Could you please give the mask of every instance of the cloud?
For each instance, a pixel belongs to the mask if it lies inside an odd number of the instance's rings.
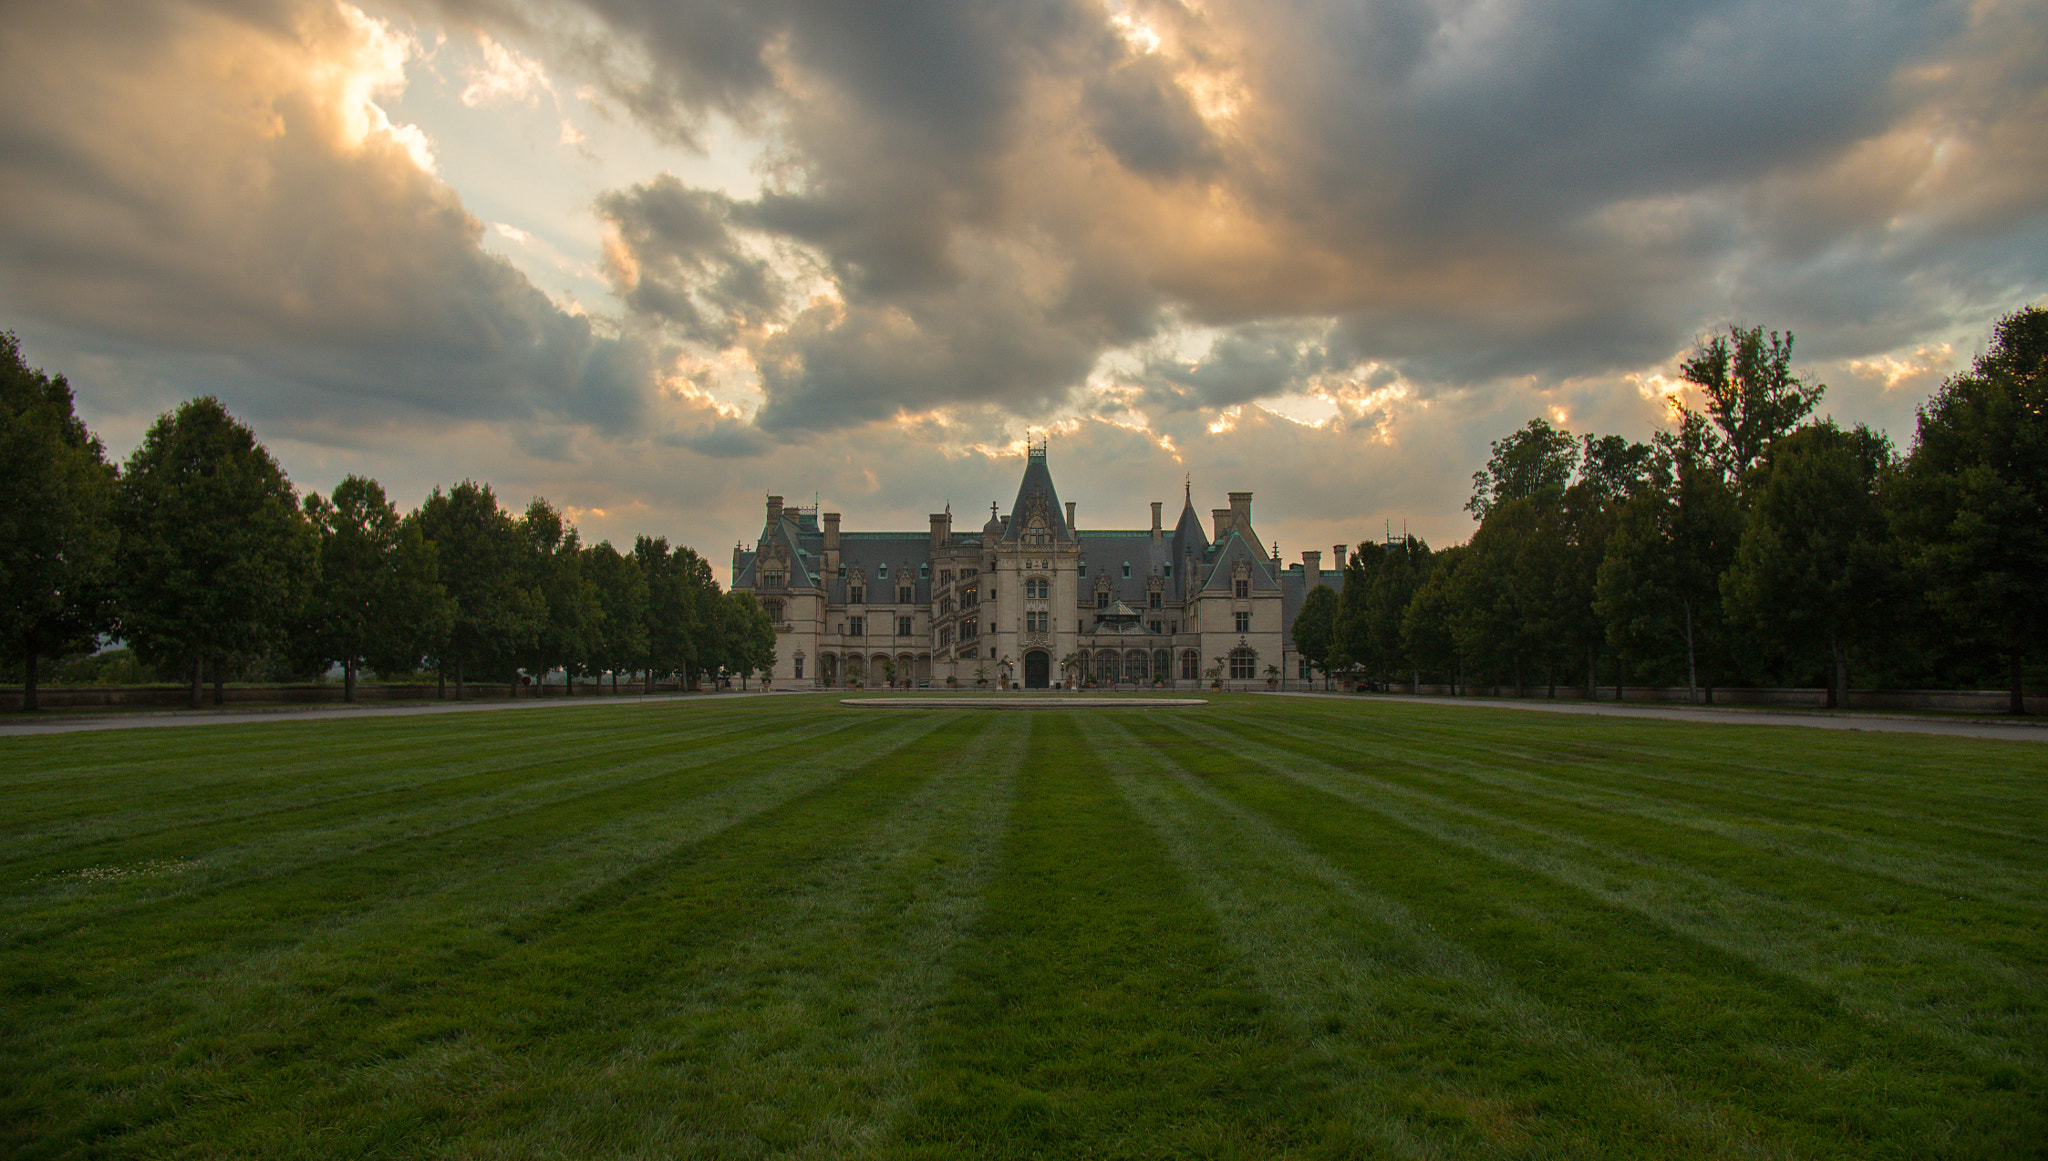
[[[36,112],[0,131],[0,291],[8,308],[83,332],[230,358],[300,394],[278,409],[359,411],[393,405],[440,417],[565,418],[621,433],[636,425],[651,391],[659,353],[561,312],[508,263],[481,250],[483,227],[420,161],[419,130],[392,123],[376,99],[402,84],[410,39],[349,6],[313,2],[262,7],[224,3],[113,9],[56,3],[15,5],[0,40],[0,102]]]

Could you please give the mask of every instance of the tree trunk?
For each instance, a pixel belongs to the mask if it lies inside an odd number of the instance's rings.
[[[650,668],[644,671],[644,681],[643,688],[645,694],[650,695],[654,693],[655,678],[650,664]]]
[[[2023,653],[2017,648],[2012,651],[2010,659],[2010,691],[2009,712],[2015,716],[2026,716],[2027,712],[2024,698]]]
[[[38,694],[37,669],[38,657],[32,634],[24,634],[23,643],[25,663],[23,697],[23,712],[33,712],[39,709]]]
[[[202,697],[203,679],[202,662],[200,658],[195,657],[192,662],[190,673],[190,686],[189,707],[196,710],[202,707]]]
[[[459,702],[465,700],[464,679],[464,668],[462,660],[458,658],[456,662],[456,683],[455,700]]]
[[[1831,635],[1830,640],[1833,663],[1833,675],[1827,692],[1826,707],[1830,709],[1846,708],[1847,670],[1845,650],[1838,635]]]
[[[1688,670],[1688,683],[1689,703],[1698,702],[1694,633],[1691,603],[1689,598],[1684,601]]]
[[[356,699],[356,666],[353,660],[344,663],[344,702],[349,703],[354,703]]]

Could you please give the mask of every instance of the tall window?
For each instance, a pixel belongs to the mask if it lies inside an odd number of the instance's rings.
[[[897,635],[906,637],[912,635],[912,618],[908,616],[897,616],[896,621],[897,627],[896,631]]]
[[[1096,606],[1099,610],[1108,608],[1110,594],[1106,590],[1096,592]]]
[[[1232,651],[1229,660],[1230,677],[1234,680],[1249,680],[1255,676],[1255,654],[1250,648],[1240,648]]]
[[[1161,621],[1154,620],[1148,623],[1150,632],[1157,634],[1161,632]]]
[[[1249,579],[1239,579],[1234,581],[1234,586],[1233,593],[1235,598],[1241,599],[1245,599],[1249,597]]]
[[[963,608],[976,606],[978,602],[978,590],[970,589],[961,593],[961,603]]]
[[[1184,650],[1181,655],[1181,679],[1191,681],[1199,678],[1199,657],[1195,650]]]
[[[1148,594],[1148,607],[1152,609],[1160,609],[1162,606],[1162,593],[1155,591]]]
[[[762,602],[762,606],[772,622],[782,623],[784,617],[784,602],[779,599],[770,599]]]
[[[939,605],[939,612],[941,616],[950,615],[954,610],[953,601],[951,597],[945,597],[940,600]]]
[[[851,616],[848,621],[848,634],[854,636],[861,636],[865,634],[864,616]]]
[[[1298,677],[1303,680],[1308,680],[1311,676],[1311,665],[1308,659],[1303,658],[1298,660]]]
[[[961,627],[961,636],[963,640],[978,636],[978,625],[975,619],[969,619],[962,622]]]
[[[1041,577],[1037,578],[1027,578],[1025,585],[1025,596],[1029,599],[1049,599],[1050,584],[1048,579]]]
[[[1240,611],[1233,614],[1234,618],[1235,631],[1239,633],[1248,633],[1251,628],[1251,613],[1244,611]]]
[[[898,587],[898,604],[911,604],[914,600],[914,590],[912,586],[906,585]]]
[[[1049,632],[1049,613],[1041,611],[1034,611],[1026,613],[1027,625],[1027,631],[1037,633]]]
[[[942,626],[939,631],[938,638],[938,644],[942,647],[950,645],[952,641],[953,631],[951,626]]]
[[[856,604],[864,603],[865,593],[864,586],[850,586],[848,590],[848,599],[849,603]]]
[[[944,585],[951,584],[953,580],[953,575],[952,570],[941,570],[939,574],[939,584]]]
[[[763,574],[762,583],[763,587],[772,588],[779,588],[784,587],[786,580],[785,574],[779,570],[766,570]]]

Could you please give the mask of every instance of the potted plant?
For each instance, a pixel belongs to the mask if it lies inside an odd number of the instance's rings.
[[[985,689],[988,683],[988,667],[984,664],[977,666],[974,671],[977,682],[977,687]]]
[[[946,686],[950,689],[957,688],[957,676],[950,674],[945,679]]]
[[[846,673],[849,688],[858,690],[863,688],[864,664],[859,657],[855,657],[848,660],[846,667]]]
[[[1013,686],[1013,661],[1006,655],[998,662],[1000,673],[1000,688],[1007,690]]]
[[[896,683],[897,666],[893,658],[886,658],[881,662],[881,667],[885,681],[885,687],[894,687]]]
[[[1269,691],[1276,690],[1278,686],[1281,672],[1278,666],[1270,663],[1265,669],[1267,687]]]
[[[1224,671],[1225,659],[1217,657],[1216,662],[1205,670],[1205,675],[1209,680],[1211,689],[1217,691],[1222,690],[1222,675]]]

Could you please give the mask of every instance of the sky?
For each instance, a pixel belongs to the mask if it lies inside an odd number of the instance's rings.
[[[303,493],[368,475],[408,509],[435,487],[480,479],[514,509],[541,495],[572,516],[587,542],[662,535],[726,567],[732,544],[758,535],[766,495],[843,513],[848,530],[916,530],[945,505],[965,521],[1014,493],[1027,440],[1046,439],[1056,481],[1083,528],[1146,527],[1153,499],[1206,511],[1253,490],[1258,529],[1288,558],[1405,528],[1440,546],[1468,539],[1470,479],[1493,442],[1538,416],[1573,431],[1645,439],[1668,422],[1681,357],[1731,324],[1793,332],[1795,372],[1828,386],[1821,413],[1882,428],[1906,451],[1919,403],[1981,352],[1997,317],[2048,299],[2048,1],[1140,0],[393,0],[7,0],[0,59],[0,318],[34,366],[69,377],[82,415],[118,459],[181,400],[212,393],[255,430]]]

